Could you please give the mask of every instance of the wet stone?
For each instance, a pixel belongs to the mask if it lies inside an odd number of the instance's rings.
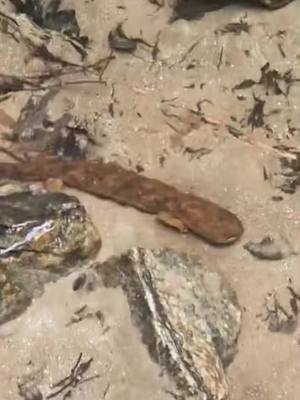
[[[241,321],[241,313],[235,293],[218,272],[205,266],[199,257],[178,253],[169,249],[151,250],[135,247],[120,257],[113,257],[101,264],[94,264],[89,273],[97,281],[93,286],[117,287],[121,286],[127,298],[130,308],[133,323],[137,326],[153,360],[159,364],[176,383],[179,398],[190,398],[202,400],[223,400],[228,398],[228,387],[224,369],[233,359],[236,353]]]
[[[216,11],[233,4],[241,3],[245,6],[253,4],[254,5],[266,8],[272,10],[278,9],[284,7],[295,0],[250,0],[246,1],[232,0],[170,0],[174,10],[174,14],[169,22],[173,22],[178,19],[192,20],[197,19],[204,17],[206,13]]]
[[[96,254],[101,244],[100,238],[85,209],[75,197],[62,193],[52,193],[44,191],[31,192],[29,184],[26,191],[25,185],[21,186],[23,192],[15,181],[10,184],[6,183],[1,187],[0,206],[0,324],[18,316],[26,309],[34,297],[41,294],[45,283],[56,280],[60,277],[66,275],[82,265],[84,261]]]
[[[256,0],[256,2],[261,4],[266,7],[270,9],[277,9],[285,6],[294,1],[295,0]],[[251,0],[254,2],[255,2],[255,0]]]
[[[268,235],[262,238],[261,241],[256,242],[254,241],[250,241],[244,245],[244,248],[250,252],[254,256],[259,259],[266,260],[281,260],[286,258],[292,255],[296,255],[298,254],[294,249],[292,245],[286,237],[281,234],[275,234],[271,235]]]

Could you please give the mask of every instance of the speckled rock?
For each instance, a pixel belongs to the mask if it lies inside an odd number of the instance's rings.
[[[20,315],[31,303],[33,298],[41,294],[45,283],[56,280],[60,277],[66,275],[76,268],[82,265],[88,259],[96,254],[101,245],[101,241],[98,232],[89,217],[84,207],[75,197],[62,193],[53,193],[36,189],[16,182],[6,182],[2,181],[0,185],[0,324],[8,321]]]
[[[106,262],[93,266],[89,276],[94,276],[94,283],[91,279],[85,278],[85,287],[91,289],[100,284],[106,287],[122,287],[127,297],[130,307],[133,322],[140,330],[143,342],[146,344],[153,359],[162,366],[175,381],[180,398],[191,398],[203,400],[223,400],[228,398],[228,387],[224,369],[234,358],[241,320],[241,313],[235,293],[224,280],[219,273],[205,266],[199,258],[169,250],[149,250],[135,247],[120,257],[113,257]]]

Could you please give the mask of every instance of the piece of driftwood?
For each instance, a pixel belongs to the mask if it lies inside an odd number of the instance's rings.
[[[215,245],[227,245],[236,241],[243,234],[243,228],[239,219],[229,211],[206,199],[182,192],[173,187],[158,180],[149,178],[123,168],[113,163],[106,163],[99,161],[88,161],[84,160],[64,161],[40,156],[36,159],[19,163],[0,163],[0,175],[2,179],[7,178],[25,181],[44,181],[50,178],[60,178],[66,186],[75,188],[102,198],[110,199],[120,204],[133,207],[147,213],[157,214],[159,220],[163,214],[162,222],[173,227],[180,226],[181,231],[183,227]],[[178,224],[173,222],[178,219]]]

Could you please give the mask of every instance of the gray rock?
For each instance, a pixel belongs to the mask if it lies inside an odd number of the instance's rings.
[[[228,387],[224,369],[234,358],[241,321],[241,312],[234,292],[218,272],[206,267],[198,257],[177,253],[171,250],[149,250],[135,247],[120,257],[113,257],[104,263],[93,266],[90,275],[96,277],[96,283],[88,286],[91,291],[100,284],[109,287],[121,286],[127,297],[133,321],[139,329],[152,358],[163,367],[174,380],[177,386],[179,398],[190,398],[202,400],[223,400],[228,398]]]
[[[174,14],[170,21],[172,22],[175,20],[180,18],[188,20],[198,19],[203,17],[206,13],[218,10],[230,5],[235,4],[240,2],[236,0],[170,0],[169,2],[174,10]],[[281,8],[287,5],[294,0],[249,0],[248,5],[252,4],[257,5],[261,5],[268,9],[273,10]],[[247,6],[247,2],[240,1],[241,4],[245,3]]]
[[[244,245],[244,248],[250,252],[254,256],[260,259],[267,260],[281,260],[286,258],[291,255],[295,255],[297,254],[290,243],[287,238],[282,235],[277,235],[269,235],[264,237],[260,242],[256,242],[250,241]]]
[[[99,235],[84,207],[75,197],[62,193],[54,193],[43,191],[32,191],[29,185],[19,185],[13,182],[3,182],[0,186],[0,325],[20,315],[31,303],[33,298],[41,294],[44,286],[47,282],[54,281],[80,267],[89,259],[95,256],[101,245],[101,240]]]

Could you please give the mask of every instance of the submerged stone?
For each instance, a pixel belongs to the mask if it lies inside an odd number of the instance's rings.
[[[29,186],[19,185],[14,182],[7,182],[0,187],[0,324],[21,314],[31,302],[33,298],[41,293],[45,283],[58,279],[82,264],[84,260],[96,254],[101,244],[100,238],[85,209],[75,197],[62,193],[51,193],[43,191],[32,191]]]
[[[120,257],[113,257],[101,264],[96,264],[92,268],[90,275],[94,280],[87,278],[85,287],[90,290],[98,286],[113,287],[121,286],[127,297],[133,322],[141,332],[143,342],[147,345],[150,354],[154,360],[162,366],[175,381],[180,398],[192,398],[202,400],[223,400],[228,398],[228,387],[224,369],[232,360],[235,354],[241,321],[241,313],[235,293],[218,272],[206,267],[200,258],[166,249],[154,250],[135,248]]]

